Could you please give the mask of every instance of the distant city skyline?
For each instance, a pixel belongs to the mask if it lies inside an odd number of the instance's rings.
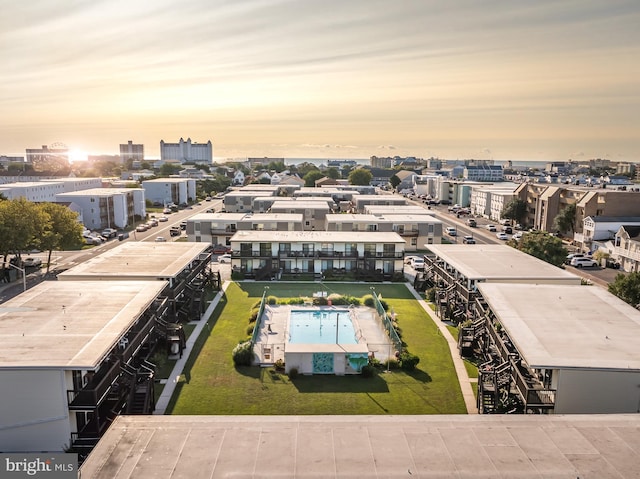
[[[8,1],[3,4],[0,39],[0,113],[0,155],[24,156],[26,149],[59,143],[92,154],[118,154],[119,143],[144,143],[146,157],[160,157],[159,141],[176,142],[180,137],[197,142],[212,141],[216,158],[267,157],[304,158],[367,158],[371,155],[491,159],[498,161],[558,161],[598,158],[640,162],[640,2],[629,0],[506,1],[502,0],[442,2],[434,0],[389,1],[385,0],[273,0],[236,2],[228,0],[151,1],[95,0],[91,2]]]

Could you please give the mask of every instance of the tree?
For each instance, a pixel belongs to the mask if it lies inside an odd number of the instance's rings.
[[[501,212],[501,218],[507,218],[513,220],[518,223],[523,223],[526,213],[526,202],[518,198],[512,200],[506,204]]]
[[[337,168],[333,167],[329,167],[326,171],[326,175],[328,178],[337,179],[341,177],[340,171]]]
[[[73,249],[82,246],[83,242],[82,235],[83,229],[83,225],[78,222],[78,214],[67,207],[53,203],[42,203],[37,206],[48,216],[49,220],[39,240],[39,248],[48,252],[47,265],[47,271],[48,273],[53,249],[60,250]]]
[[[567,251],[560,239],[545,232],[528,232],[523,235],[521,239],[517,242],[517,249],[561,268],[567,255]]]
[[[49,225],[50,220],[47,214],[39,207],[35,203],[27,201],[23,198],[6,201],[0,201],[0,253],[3,257],[3,262],[6,262],[8,254],[14,254],[20,256],[22,252],[30,250],[39,245],[39,240],[45,230]]]
[[[401,181],[396,174],[395,174],[390,177],[389,181],[394,189],[401,183]]]
[[[172,175],[175,174],[181,170],[182,170],[182,167],[178,165],[173,165],[169,163],[165,163],[160,167],[159,174],[160,176],[167,177]]]
[[[617,274],[613,282],[609,284],[608,291],[634,307],[637,307],[640,303],[640,272],[633,272],[626,275],[622,274]]]
[[[303,178],[306,187],[315,187],[315,181],[324,177],[325,175],[319,170],[310,170]]]
[[[573,234],[575,230],[576,208],[576,203],[567,206],[560,211],[555,217],[553,222],[553,226],[557,231],[562,233],[569,232]]]
[[[348,179],[350,185],[369,185],[373,177],[372,172],[362,168],[358,168],[350,172]]]

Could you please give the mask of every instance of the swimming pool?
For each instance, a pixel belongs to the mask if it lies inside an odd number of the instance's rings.
[[[309,311],[291,310],[289,320],[289,344],[358,344],[355,328],[348,310],[335,310],[317,310]]]

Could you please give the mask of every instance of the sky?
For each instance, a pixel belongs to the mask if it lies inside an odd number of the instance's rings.
[[[117,154],[121,142],[143,143],[147,157],[159,157],[159,143],[191,138],[195,142],[213,141],[215,157],[367,158],[373,155],[510,160],[556,160],[600,158],[640,162],[640,3],[636,0],[383,0],[0,0],[0,155],[25,155],[25,149],[60,143],[93,154]]]

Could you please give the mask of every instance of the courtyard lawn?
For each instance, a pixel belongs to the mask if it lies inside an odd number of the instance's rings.
[[[465,414],[466,410],[446,341],[431,320],[403,284],[327,283],[232,283],[201,334],[185,367],[184,376],[185,382],[178,384],[167,411],[172,414],[237,415],[256,414],[279,415],[358,414]],[[271,368],[249,367],[235,368],[230,353],[236,344],[247,337],[246,332],[250,310],[260,300],[266,286],[268,294],[279,298],[310,297],[317,291],[324,291],[361,297],[371,293],[371,286],[393,309],[410,352],[421,358],[417,368],[413,373],[394,370],[388,373],[380,372],[373,377],[320,375],[302,376],[291,379]]]

